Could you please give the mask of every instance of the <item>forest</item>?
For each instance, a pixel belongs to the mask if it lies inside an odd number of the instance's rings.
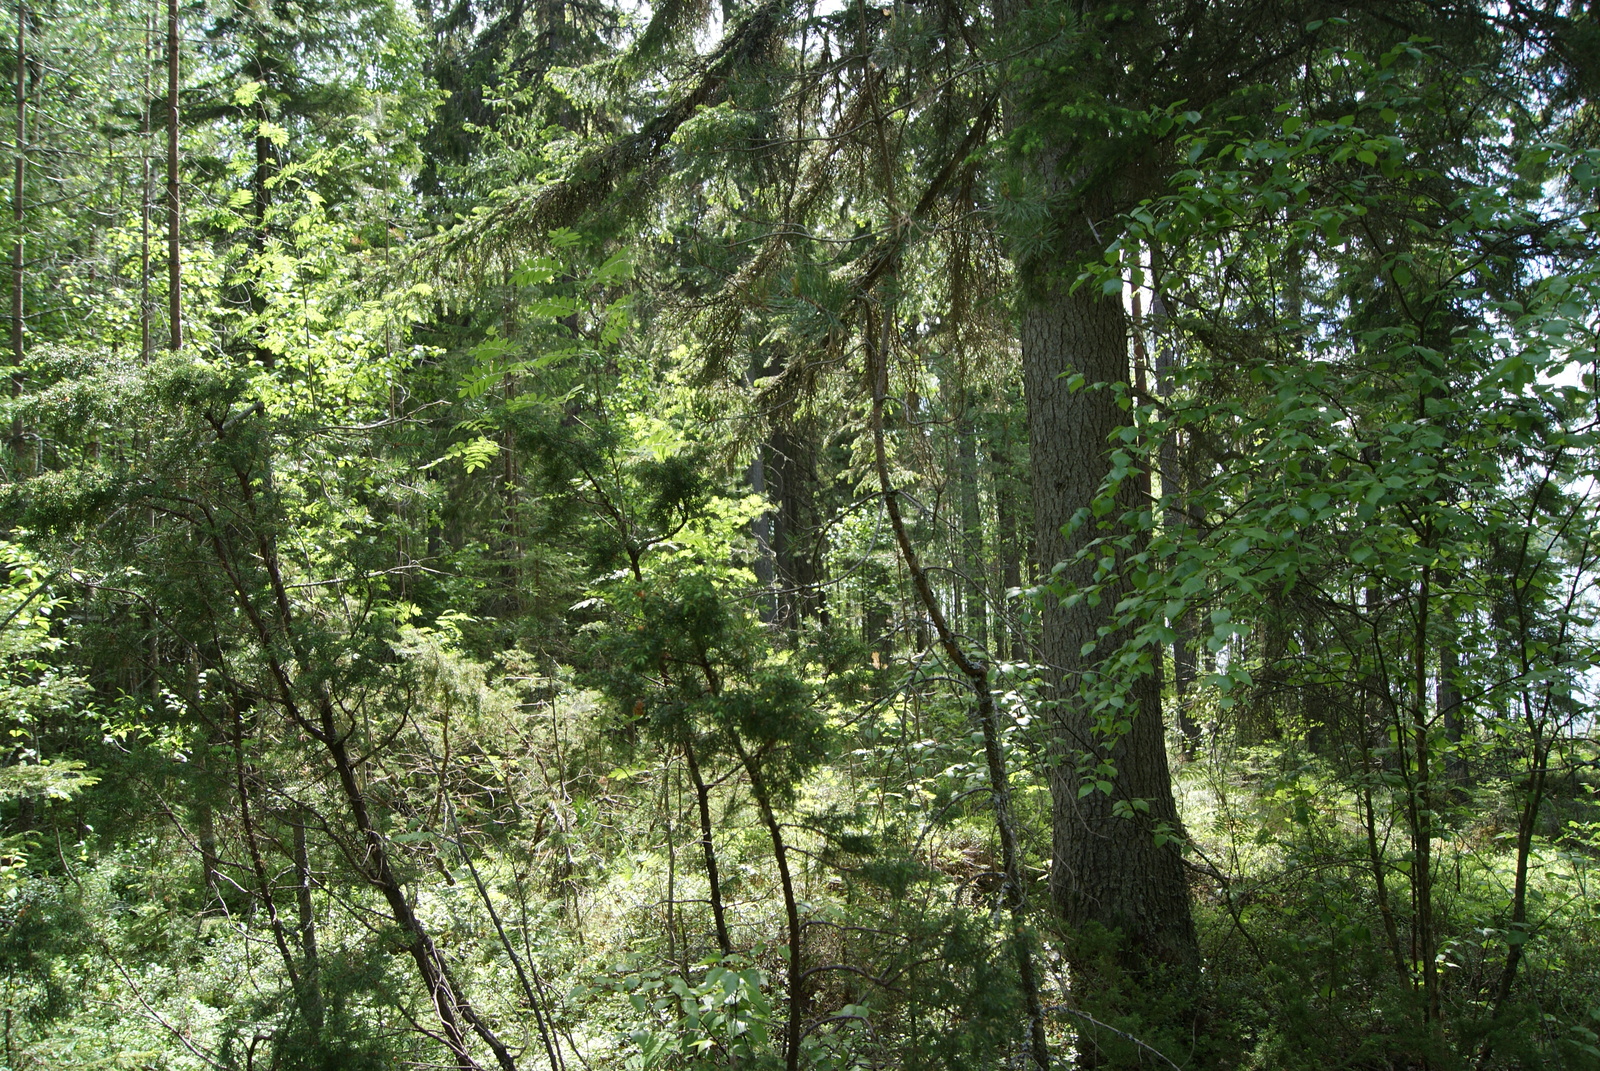
[[[652,0],[13,0],[1,14],[8,387],[0,396],[0,1069],[188,1071],[869,1071],[1600,1070],[1600,6],[1592,0]]]

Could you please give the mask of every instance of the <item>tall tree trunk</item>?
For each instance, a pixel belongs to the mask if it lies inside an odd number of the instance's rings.
[[[144,27],[144,63],[143,68],[140,153],[141,163],[140,329],[141,333],[141,362],[148,363],[153,353],[151,294],[151,177],[152,173],[149,141],[152,129],[151,116],[150,70],[153,57],[153,20],[147,12]]]
[[[1101,636],[1128,584],[1117,580],[1098,600],[1048,600],[1043,609],[1042,647],[1052,699],[1053,901],[1063,920],[1076,932],[1093,925],[1121,933],[1119,960],[1138,974],[1159,963],[1188,970],[1198,963],[1198,949],[1178,842],[1179,826],[1165,747],[1158,680],[1148,675],[1131,682],[1125,729],[1109,740],[1080,691],[1125,637],[1120,630]],[[1094,501],[1111,466],[1111,435],[1124,422],[1116,397],[1106,385],[1129,382],[1129,353],[1125,317],[1120,299],[1090,287],[1071,290],[1062,269],[1093,258],[1099,246],[1087,218],[1109,219],[1111,206],[1104,199],[1078,206],[1084,222],[1063,221],[1071,240],[1047,270],[1035,270],[1022,316],[1021,343],[1030,432],[1030,458],[1040,572],[1069,561],[1094,537],[1119,534],[1115,517],[1137,507],[1137,480],[1125,479],[1104,531],[1089,524],[1068,537],[1063,528]],[[1093,562],[1068,565],[1060,579],[1087,587],[1095,575]],[[1114,765],[1110,793],[1094,787],[1104,776],[1083,777],[1079,763]],[[1120,816],[1114,805],[1141,801],[1132,818]],[[1066,376],[1081,374],[1085,386],[1075,387]],[[1048,187],[1063,185],[1055,175],[1044,175]]]
[[[14,148],[12,223],[11,321],[12,397],[19,397],[24,390],[25,324],[24,286],[26,277],[25,207],[26,151],[26,75],[28,64],[27,41],[27,7],[19,2],[17,10]],[[13,418],[11,433],[13,457],[21,473],[29,470],[23,461],[26,437],[20,409]]]
[[[292,849],[296,880],[297,929],[302,955],[301,985],[302,989],[302,1007],[310,1032],[315,1036],[321,1034],[325,1018],[315,914],[312,894],[314,878],[310,863],[306,832],[308,814],[302,806],[292,816]]]
[[[179,97],[180,48],[178,0],[167,0],[167,167],[169,348],[174,351],[181,348],[183,338],[181,304],[179,129]]]
[[[701,849],[707,873],[708,893],[712,908],[718,946],[724,956],[731,954],[732,946],[726,920],[713,835],[714,829],[710,806],[710,788],[702,774],[692,744],[685,740],[683,747],[686,764],[695,791],[701,832]]]

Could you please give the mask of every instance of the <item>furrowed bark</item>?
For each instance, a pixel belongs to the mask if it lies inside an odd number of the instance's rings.
[[[1052,895],[1062,919],[1075,931],[1092,924],[1123,934],[1122,960],[1138,974],[1159,963],[1190,970],[1200,961],[1177,836],[1179,825],[1166,753],[1158,680],[1149,674],[1129,682],[1130,717],[1124,731],[1107,739],[1081,690],[1084,683],[1105,671],[1102,661],[1122,643],[1121,629],[1103,635],[1113,609],[1129,591],[1127,581],[1114,579],[1095,602],[1050,599],[1043,608],[1042,649],[1054,702],[1051,780],[1055,837]],[[1128,383],[1128,344],[1121,300],[1054,280],[1028,302],[1023,314],[1022,342],[1039,565],[1043,576],[1063,562],[1062,582],[1085,588],[1095,583],[1095,562],[1075,560],[1090,541],[1104,534],[1091,521],[1067,535],[1076,514],[1093,504],[1112,465],[1111,439],[1124,420],[1110,385]],[[1100,791],[1078,771],[1083,756],[1115,767],[1112,792]],[[1128,477],[1118,491],[1111,517],[1139,508],[1137,481]],[[1114,804],[1139,800],[1149,808],[1140,821],[1122,816]],[[1060,258],[1073,263],[1089,254],[1093,237],[1084,226],[1076,256]],[[1163,824],[1175,835],[1159,845],[1153,833]],[[1068,373],[1082,375],[1082,387],[1069,382]]]

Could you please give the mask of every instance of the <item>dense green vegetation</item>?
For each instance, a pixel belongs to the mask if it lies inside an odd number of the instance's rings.
[[[1600,22],[1592,5],[1058,3],[834,5],[362,0],[28,0],[7,9],[9,390],[0,455],[0,1067],[21,1068],[979,1069],[984,1068],[1600,1068],[1600,746],[1595,716],[1600,564]]]

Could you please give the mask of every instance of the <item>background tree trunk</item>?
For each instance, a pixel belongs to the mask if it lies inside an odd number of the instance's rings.
[[[169,347],[175,351],[182,347],[181,287],[179,133],[179,99],[180,45],[178,0],[167,0],[167,171]]]
[[[25,204],[27,113],[26,106],[26,80],[28,64],[26,27],[27,7],[19,3],[17,11],[15,105],[12,223],[11,305],[12,397],[22,395],[26,380],[23,363],[25,354],[25,313],[24,286],[26,278]],[[20,409],[13,418],[11,432],[13,457],[21,473],[30,469],[24,462],[26,437]]]

